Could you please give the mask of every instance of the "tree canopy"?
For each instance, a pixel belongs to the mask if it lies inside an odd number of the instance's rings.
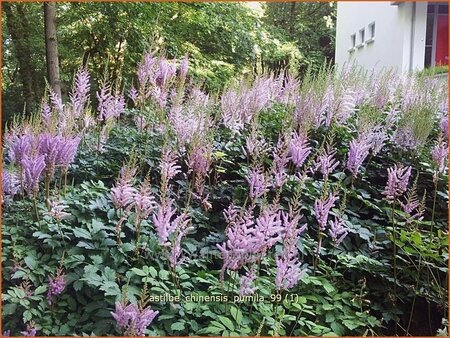
[[[334,46],[334,18],[335,6],[331,3],[185,3],[181,2],[161,3],[110,3],[106,2],[74,3],[56,3],[57,17],[57,33],[63,97],[67,95],[67,90],[78,67],[84,64],[97,82],[105,78],[116,81],[119,86],[130,85],[134,78],[134,70],[144,51],[151,49],[165,52],[169,58],[181,57],[188,53],[191,61],[192,76],[202,80],[205,89],[213,92],[222,89],[231,78],[237,75],[267,72],[279,72],[285,68],[302,73],[308,67],[318,70],[325,61],[332,61]],[[3,34],[2,38],[3,56],[3,111],[5,117],[25,110],[29,113],[38,107],[45,88],[46,72],[44,22],[43,4],[39,3],[5,3],[3,14]],[[94,82],[92,90],[97,88]]]

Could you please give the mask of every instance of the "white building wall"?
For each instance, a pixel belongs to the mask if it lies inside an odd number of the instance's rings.
[[[355,62],[369,70],[379,71],[383,68],[390,68],[404,72],[413,69],[422,69],[424,64],[424,53],[426,25],[427,2],[415,3],[416,11],[413,38],[414,42],[412,50],[411,47],[412,33],[411,35],[413,3],[402,3],[395,5],[388,1],[378,2],[338,2],[337,11],[336,43],[335,60],[338,65]],[[359,30],[365,28],[366,41],[369,37],[369,24],[375,21],[375,37],[373,42],[366,43],[361,47],[350,52],[351,44],[351,35],[356,33],[356,46],[359,42]],[[411,67],[411,49],[413,54]]]

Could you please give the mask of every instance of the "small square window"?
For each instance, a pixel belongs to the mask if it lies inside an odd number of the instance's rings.
[[[356,34],[352,34],[350,37],[351,43],[351,48],[354,48],[356,45]]]
[[[370,39],[374,39],[375,35],[375,22],[371,22],[373,23],[369,24],[368,29],[369,27],[369,37]]]
[[[365,30],[363,27],[360,31],[359,29],[359,43],[362,44],[365,42]]]

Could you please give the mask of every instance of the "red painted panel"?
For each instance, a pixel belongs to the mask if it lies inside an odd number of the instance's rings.
[[[436,48],[435,61],[436,65],[443,64],[448,64],[448,46],[449,48],[448,41],[448,15],[438,15],[437,25]]]

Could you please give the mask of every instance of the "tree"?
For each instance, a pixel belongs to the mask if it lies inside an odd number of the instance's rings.
[[[43,6],[44,10],[45,43],[46,47],[46,60],[48,80],[53,91],[61,98],[61,88],[59,70],[59,64],[58,49],[56,27],[56,4],[53,2],[44,2]]]
[[[10,35],[11,42],[17,62],[17,67],[22,89],[22,93],[25,103],[25,111],[30,114],[34,109],[41,95],[41,86],[37,69],[33,61],[32,55],[34,54],[32,40],[30,37],[31,27],[27,13],[27,8],[28,4],[20,3],[14,3],[4,2],[3,7],[6,18],[5,22]]]
[[[325,62],[334,62],[334,48],[336,7],[335,3],[325,2],[305,2],[301,3],[271,2],[266,4],[266,8],[264,21],[268,30],[271,25],[275,35],[296,43],[295,44],[304,56],[303,62],[300,66],[300,72],[303,72],[308,66],[317,71]]]

